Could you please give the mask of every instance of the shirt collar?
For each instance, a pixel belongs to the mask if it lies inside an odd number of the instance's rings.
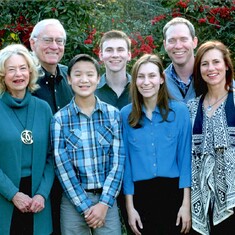
[[[177,74],[176,72],[173,64],[171,64],[170,67],[170,71],[171,75],[173,78],[175,80],[180,83],[183,83],[186,85],[189,85],[191,83],[192,79],[192,75],[189,77],[188,82],[189,83],[185,84],[180,78]]]
[[[43,73],[44,71],[44,76],[45,80],[49,80],[48,81],[52,79],[50,78],[54,78],[57,84],[58,83],[63,79],[63,76],[61,75],[59,67],[57,65],[56,71],[57,69],[57,73],[56,76],[47,71],[46,69],[42,67]]]
[[[96,96],[95,95],[96,101],[94,112],[99,111],[103,112],[104,109],[102,108],[103,104],[100,99]],[[72,106],[76,114],[82,113],[80,107],[76,104],[75,99],[75,95],[72,99]]]
[[[97,88],[101,88],[106,85],[108,85],[107,82],[106,77],[106,73],[104,73],[101,77],[100,81]],[[131,80],[131,75],[127,73],[126,72],[127,81],[128,79],[126,86],[129,85],[129,84]]]

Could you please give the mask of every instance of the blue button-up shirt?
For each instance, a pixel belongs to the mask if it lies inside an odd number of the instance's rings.
[[[67,196],[75,206],[79,213],[83,213],[92,206],[92,202],[87,196],[85,189],[95,189],[102,188],[103,192],[100,198],[100,202],[111,207],[120,190],[123,174],[123,169],[125,156],[122,138],[121,129],[120,114],[118,110],[112,106],[105,103],[96,98],[97,102],[94,111],[90,117],[82,113],[80,108],[78,107],[73,98],[70,103],[55,114],[51,124],[51,139],[55,157],[56,173]]]
[[[128,124],[128,117],[133,105],[128,105],[121,110],[121,113],[123,121],[123,129],[124,143],[126,151],[126,158],[123,184],[124,194],[134,194],[134,182],[143,180],[152,179],[158,177],[164,177],[175,178],[179,177],[179,188],[191,187],[191,125],[190,123],[189,112],[185,104],[181,102],[173,101],[168,105],[171,109],[167,121],[163,122],[158,106],[152,114],[152,120],[148,119],[143,108],[142,113],[141,128],[133,128]]]

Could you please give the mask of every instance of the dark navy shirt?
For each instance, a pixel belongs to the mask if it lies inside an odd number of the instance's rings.
[[[46,101],[50,106],[52,110],[53,114],[66,105],[70,102],[73,96],[73,92],[70,86],[67,81],[67,66],[62,65],[58,63],[57,70],[57,76],[53,75],[48,72],[43,68],[41,69],[44,73],[44,75],[40,77],[39,78],[37,82],[39,84],[40,88],[36,90],[33,94],[35,96]]]

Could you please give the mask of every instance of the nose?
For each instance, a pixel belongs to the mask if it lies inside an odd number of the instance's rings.
[[[175,47],[176,48],[181,48],[182,46],[182,44],[180,40],[176,40]]]
[[[144,85],[148,85],[149,84],[149,80],[148,76],[145,76],[144,81]]]
[[[117,50],[113,50],[112,56],[114,57],[118,56],[118,51]]]
[[[214,66],[213,63],[209,63],[208,65],[208,69],[209,71],[213,71],[214,70]]]
[[[55,40],[53,40],[49,45],[49,47],[53,49],[57,49],[59,47]]]
[[[15,71],[15,76],[21,76],[22,74],[21,69],[20,68],[16,68]]]
[[[81,82],[84,83],[88,81],[88,77],[86,75],[82,75],[80,79]]]

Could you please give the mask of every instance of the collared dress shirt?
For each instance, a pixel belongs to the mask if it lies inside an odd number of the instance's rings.
[[[39,84],[40,88],[36,90],[33,94],[33,95],[46,101],[50,106],[52,110],[53,114],[66,105],[70,102],[73,96],[73,92],[67,80],[67,66],[62,65],[58,63],[57,70],[57,76],[53,75],[48,72],[43,68],[42,67],[43,76],[40,76],[37,82]]]
[[[175,71],[173,64],[171,63],[165,70],[164,72],[166,77],[166,81],[167,87],[171,96],[176,99],[176,100],[185,102],[186,103],[191,99],[195,98],[196,94],[195,95],[194,83],[192,75],[189,78],[189,80],[187,84],[184,83],[178,76]]]
[[[191,187],[191,127],[188,108],[183,102],[172,101],[168,104],[171,110],[168,116],[168,121],[162,122],[162,118],[158,107],[156,107],[152,114],[152,120],[148,119],[144,107],[142,110],[141,128],[134,128],[129,125],[128,120],[129,113],[131,113],[132,105],[130,104],[121,110],[121,114],[123,122],[123,130],[124,144],[126,151],[126,156],[123,186],[124,194],[134,194],[134,182],[144,180],[152,179],[158,177],[164,177],[175,178],[179,177],[179,188]]]
[[[106,74],[102,74],[100,82],[95,92],[96,96],[98,96],[100,100],[107,103],[112,105],[120,110],[121,108],[130,103],[129,88],[131,77],[131,75],[127,73],[126,75],[128,80],[128,81],[121,95],[118,97],[116,93],[112,89],[112,88],[108,86],[106,79]]]
[[[93,205],[88,197],[85,190],[102,188],[103,190],[100,198],[100,202],[111,207],[115,201],[121,186],[123,175],[125,156],[121,130],[120,113],[116,108],[101,101],[96,97],[96,105],[94,111],[90,117],[82,113],[80,109],[76,104],[73,97],[70,103],[55,114],[51,124],[51,138],[54,151],[56,167],[56,173],[67,196],[75,206],[78,212],[82,214]]]

